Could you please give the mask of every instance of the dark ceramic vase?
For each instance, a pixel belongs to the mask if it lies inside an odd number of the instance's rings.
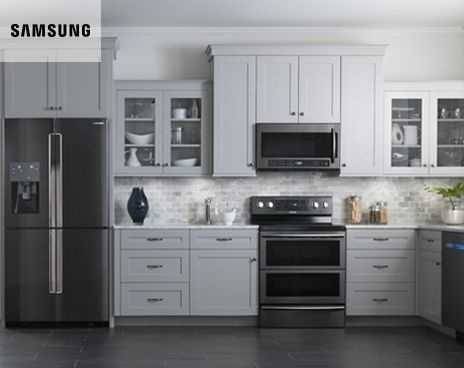
[[[133,187],[131,195],[128,201],[127,208],[129,214],[131,218],[134,223],[139,225],[143,225],[146,216],[148,212],[149,207],[147,198],[144,193],[143,188]]]

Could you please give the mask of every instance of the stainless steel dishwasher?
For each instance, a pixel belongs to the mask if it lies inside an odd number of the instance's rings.
[[[442,271],[442,290],[443,324],[456,330],[457,338],[461,341],[464,335],[464,287],[463,283],[464,279],[464,232],[443,232],[442,259],[443,264]]]

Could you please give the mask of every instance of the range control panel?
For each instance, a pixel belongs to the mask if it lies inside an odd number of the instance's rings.
[[[256,196],[250,198],[251,214],[254,215],[279,215],[283,214],[292,215],[332,215],[332,196]]]

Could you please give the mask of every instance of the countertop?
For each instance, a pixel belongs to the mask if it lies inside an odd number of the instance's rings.
[[[384,225],[362,224],[349,224],[345,225],[347,229],[373,229],[377,230],[386,229],[397,229],[422,230],[420,229],[427,230],[450,231],[460,232],[464,232],[464,225],[457,225],[435,224],[390,224]]]
[[[135,225],[131,224],[119,225],[113,225],[113,229],[124,229],[128,230],[139,229],[210,229],[214,230],[235,229],[258,229],[258,225],[244,224],[234,224],[229,226],[221,224],[206,225],[204,224],[190,224],[186,223],[184,224],[181,223],[177,224],[157,224]]]

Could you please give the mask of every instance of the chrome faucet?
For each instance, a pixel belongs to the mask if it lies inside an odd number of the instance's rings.
[[[205,214],[206,224],[208,225],[212,225],[212,202],[213,198],[209,197],[205,199]]]

